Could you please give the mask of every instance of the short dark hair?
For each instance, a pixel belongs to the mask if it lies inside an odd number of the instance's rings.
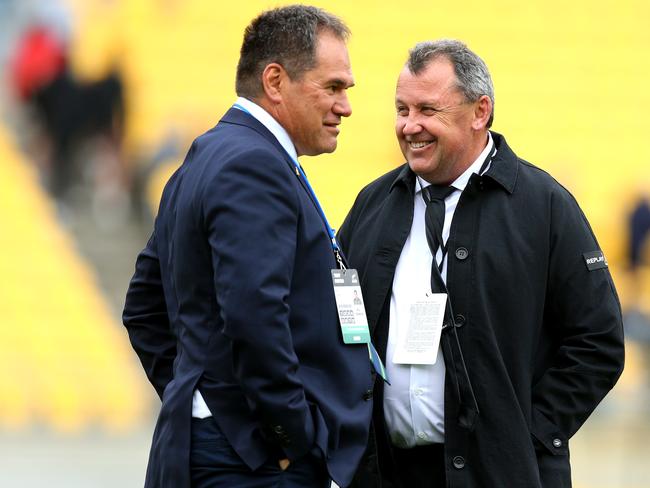
[[[492,111],[486,127],[491,127],[494,117],[494,90],[492,80],[488,69],[483,60],[463,43],[457,40],[441,39],[442,40],[420,42],[410,51],[407,65],[412,74],[417,75],[427,67],[429,63],[441,57],[448,59],[453,65],[457,81],[457,87],[468,101],[474,102],[484,95],[488,96],[492,102]]]
[[[256,98],[262,91],[261,75],[265,67],[271,63],[277,63],[283,66],[292,80],[298,80],[307,71],[316,65],[316,47],[318,36],[322,31],[327,31],[345,42],[350,34],[349,28],[337,17],[319,8],[303,5],[292,5],[265,11],[253,20],[245,29],[236,76],[236,93],[241,97]]]

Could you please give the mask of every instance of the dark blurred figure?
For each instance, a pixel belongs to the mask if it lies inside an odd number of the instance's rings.
[[[627,337],[650,346],[650,318],[643,312],[642,303],[645,288],[643,283],[644,275],[644,268],[650,264],[648,257],[648,243],[650,239],[650,203],[647,196],[641,195],[628,217],[628,233],[629,237],[628,250],[630,286],[630,305],[626,311],[624,321]]]
[[[12,85],[21,101],[31,106],[51,148],[50,155],[46,170],[46,184],[56,198],[64,197],[71,183],[78,178],[74,162],[80,146],[92,139],[99,137],[106,141],[110,150],[119,152],[124,124],[124,107],[123,86],[120,75],[115,71],[104,78],[93,82],[82,82],[76,79],[69,68],[65,44],[52,30],[42,26],[35,26],[25,31],[19,42],[10,69]]]
[[[637,203],[630,215],[629,220],[630,241],[629,246],[630,266],[633,272],[644,264],[646,260],[643,251],[646,243],[650,234],[650,204],[647,198],[643,196]]]

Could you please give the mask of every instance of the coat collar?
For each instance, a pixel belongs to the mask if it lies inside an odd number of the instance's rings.
[[[389,192],[390,194],[397,185],[401,185],[405,186],[408,191],[413,195],[415,191],[415,186],[416,176],[414,172],[409,167],[408,163],[405,163],[390,187]]]
[[[507,144],[504,136],[492,131],[491,132],[497,151],[496,155],[492,161],[490,167],[484,176],[491,179],[497,183],[510,194],[514,193],[518,172],[518,158]],[[416,176],[406,162],[391,185],[389,192],[391,192],[396,185],[404,185],[412,195],[414,193]]]
[[[512,194],[515,188],[517,179],[519,166],[517,157],[507,144],[504,136],[495,132],[491,132],[494,142],[497,149],[497,153],[491,163],[490,167],[484,176],[492,179],[502,187],[509,193]]]

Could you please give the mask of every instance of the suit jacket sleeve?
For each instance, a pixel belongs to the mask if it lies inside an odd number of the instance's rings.
[[[533,411],[532,428],[534,436],[552,452],[565,451],[568,439],[575,433],[618,379],[623,369],[624,353],[622,321],[619,301],[608,268],[588,271],[583,254],[601,249],[585,217],[569,193],[564,191],[553,194],[551,214],[549,277],[546,301],[546,324],[553,329],[552,334],[556,341],[552,366],[546,370],[533,387]]]
[[[292,326],[298,328],[301,324],[290,324],[290,297],[294,267],[301,264],[297,236],[301,217],[297,190],[302,191],[285,161],[270,150],[251,150],[228,163],[208,185],[203,199],[205,220],[213,261],[216,296],[224,326],[222,331],[231,341],[234,373],[252,410],[261,421],[264,430],[270,438],[278,441],[289,458],[298,458],[310,449],[314,441],[314,426],[302,384],[298,375],[299,361],[294,349]]]
[[[136,260],[135,273],[128,288],[123,316],[123,322],[128,332],[130,341],[140,360],[148,378],[161,399],[166,385],[171,381],[173,374],[173,362],[176,355],[176,338],[171,329],[162,284],[160,266],[156,249],[156,236],[154,231],[146,246]]]

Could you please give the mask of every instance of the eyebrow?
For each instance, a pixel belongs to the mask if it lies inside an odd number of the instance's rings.
[[[330,80],[325,84],[330,85],[334,85],[337,87],[341,87],[350,88],[356,85],[352,82],[351,84],[347,84],[344,80],[337,78]]]
[[[416,107],[420,109],[426,106],[427,107],[432,107],[434,108],[438,106],[439,102],[432,100],[428,100],[430,101],[426,101],[415,104]],[[402,100],[396,98],[395,103],[397,105],[399,104],[404,105],[408,105],[407,103]]]

